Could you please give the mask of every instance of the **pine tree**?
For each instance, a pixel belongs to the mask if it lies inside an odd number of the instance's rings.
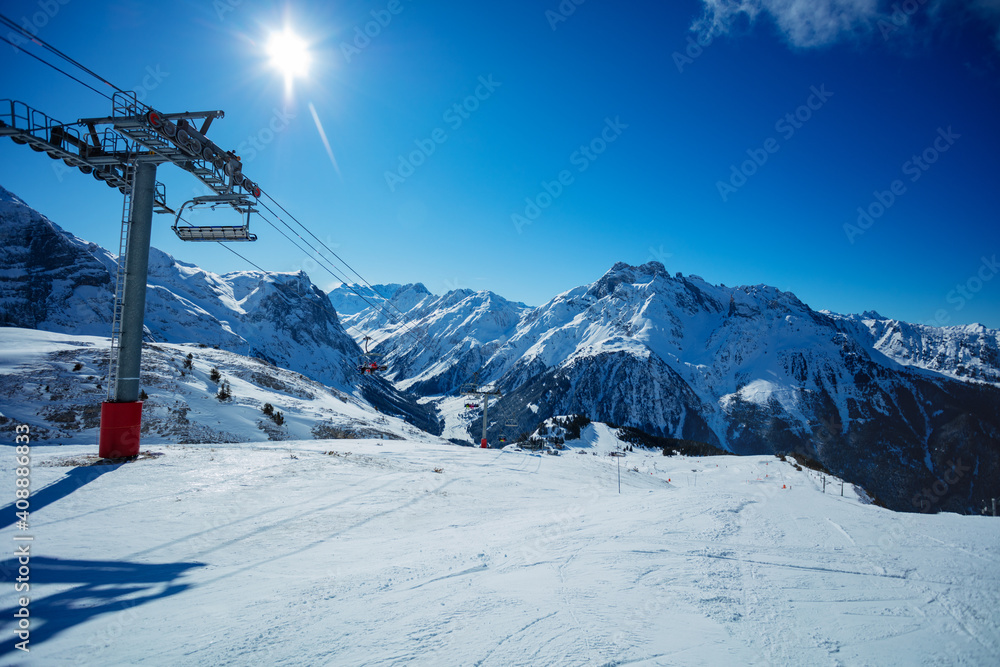
[[[263,414],[267,416],[271,416],[274,414],[274,410],[273,406],[269,403],[265,403],[262,409]]]
[[[216,396],[221,401],[228,400],[231,396],[231,389],[228,380],[222,381],[222,383]]]
[[[283,425],[284,421],[283,415],[280,411],[276,411],[272,418],[275,424],[279,426]]]
[[[212,382],[218,383],[221,378],[221,374],[217,368],[213,367],[210,372],[209,377]]]

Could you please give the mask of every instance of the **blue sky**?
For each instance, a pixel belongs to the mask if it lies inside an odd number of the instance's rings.
[[[223,109],[208,137],[243,154],[246,173],[371,282],[422,282],[436,294],[457,287],[487,289],[534,306],[569,288],[594,281],[617,261],[639,264],[654,258],[675,271],[730,285],[767,283],[793,292],[814,308],[849,313],[869,309],[914,322],[1000,326],[999,188],[1000,4],[994,0],[910,0],[893,6],[871,0],[698,0],[671,3],[552,0],[477,3],[421,0],[274,3],[230,0],[211,2],[76,2],[8,0],[2,12],[124,89],[138,89],[143,101],[164,112]],[[68,230],[108,248],[117,248],[120,193],[8,140],[0,141],[0,182]],[[62,121],[110,114],[108,100],[0,42],[0,91]],[[262,221],[253,222],[259,242],[234,248],[260,266],[277,271],[305,270],[324,288],[336,280]],[[269,35],[287,24],[309,42],[313,63],[289,95],[264,51]],[[167,216],[154,218],[153,246],[218,273],[252,267],[215,244],[182,243],[173,236]],[[193,177],[168,164],[157,171],[175,207],[197,193]],[[308,105],[313,105],[338,164],[332,165]]]

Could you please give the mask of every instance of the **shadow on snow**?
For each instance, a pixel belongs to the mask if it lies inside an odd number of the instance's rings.
[[[32,557],[29,564],[31,589],[15,595],[30,598],[30,648],[35,648],[61,632],[106,614],[117,614],[104,625],[89,631],[88,649],[99,651],[113,643],[128,632],[128,627],[139,619],[135,609],[149,602],[173,596],[190,588],[191,584],[177,582],[187,571],[205,565],[197,562],[164,563],[156,564],[121,561],[102,561],[70,560],[46,557]],[[18,619],[13,616],[20,608],[20,604],[0,609],[0,635],[16,637]],[[37,585],[42,584],[63,589],[45,597],[39,597]],[[18,572],[19,563],[15,557],[0,564],[4,571]],[[18,639],[4,642],[0,657],[18,651],[14,645]]]
[[[101,476],[119,468],[122,464],[117,465],[83,466],[73,468],[61,479],[30,494],[30,512],[34,513],[51,504],[68,496],[75,491]],[[16,501],[0,508],[0,529],[6,528],[13,525],[17,522]]]

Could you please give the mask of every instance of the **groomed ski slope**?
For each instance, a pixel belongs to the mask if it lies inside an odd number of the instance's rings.
[[[1,538],[12,552],[13,535],[31,535],[31,653],[14,650],[12,560],[5,560],[0,664],[58,665],[996,665],[1000,648],[1000,521],[980,516],[896,514],[860,501],[849,485],[829,484],[824,495],[817,473],[768,457],[682,458],[634,452],[619,460],[605,454],[617,445],[609,428],[594,424],[561,457],[404,441],[344,440],[209,446],[150,446],[163,456],[112,467],[49,467],[94,452],[95,447],[33,447],[31,529],[16,531],[13,506],[4,507]],[[13,450],[4,447],[3,497],[14,499]]]

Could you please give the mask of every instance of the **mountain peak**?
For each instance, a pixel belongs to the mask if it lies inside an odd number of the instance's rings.
[[[27,206],[25,202],[16,195],[6,189],[2,186],[0,186],[0,202],[9,202],[20,205]]]
[[[432,293],[427,289],[423,283],[418,282],[416,283],[410,283],[398,286],[392,297],[393,298],[397,297],[403,294],[410,294],[418,296],[432,296]]]
[[[620,261],[615,263],[605,275],[621,273],[628,273],[633,275],[637,273],[655,276],[669,277],[667,270],[661,262],[655,261],[650,261],[644,264],[636,266],[631,265],[625,262]]]
[[[651,261],[639,266],[633,266],[623,262],[618,262],[596,282],[590,287],[589,294],[599,299],[612,294],[618,285],[627,283],[648,282],[656,277],[669,278],[669,274],[662,263],[655,261]]]

